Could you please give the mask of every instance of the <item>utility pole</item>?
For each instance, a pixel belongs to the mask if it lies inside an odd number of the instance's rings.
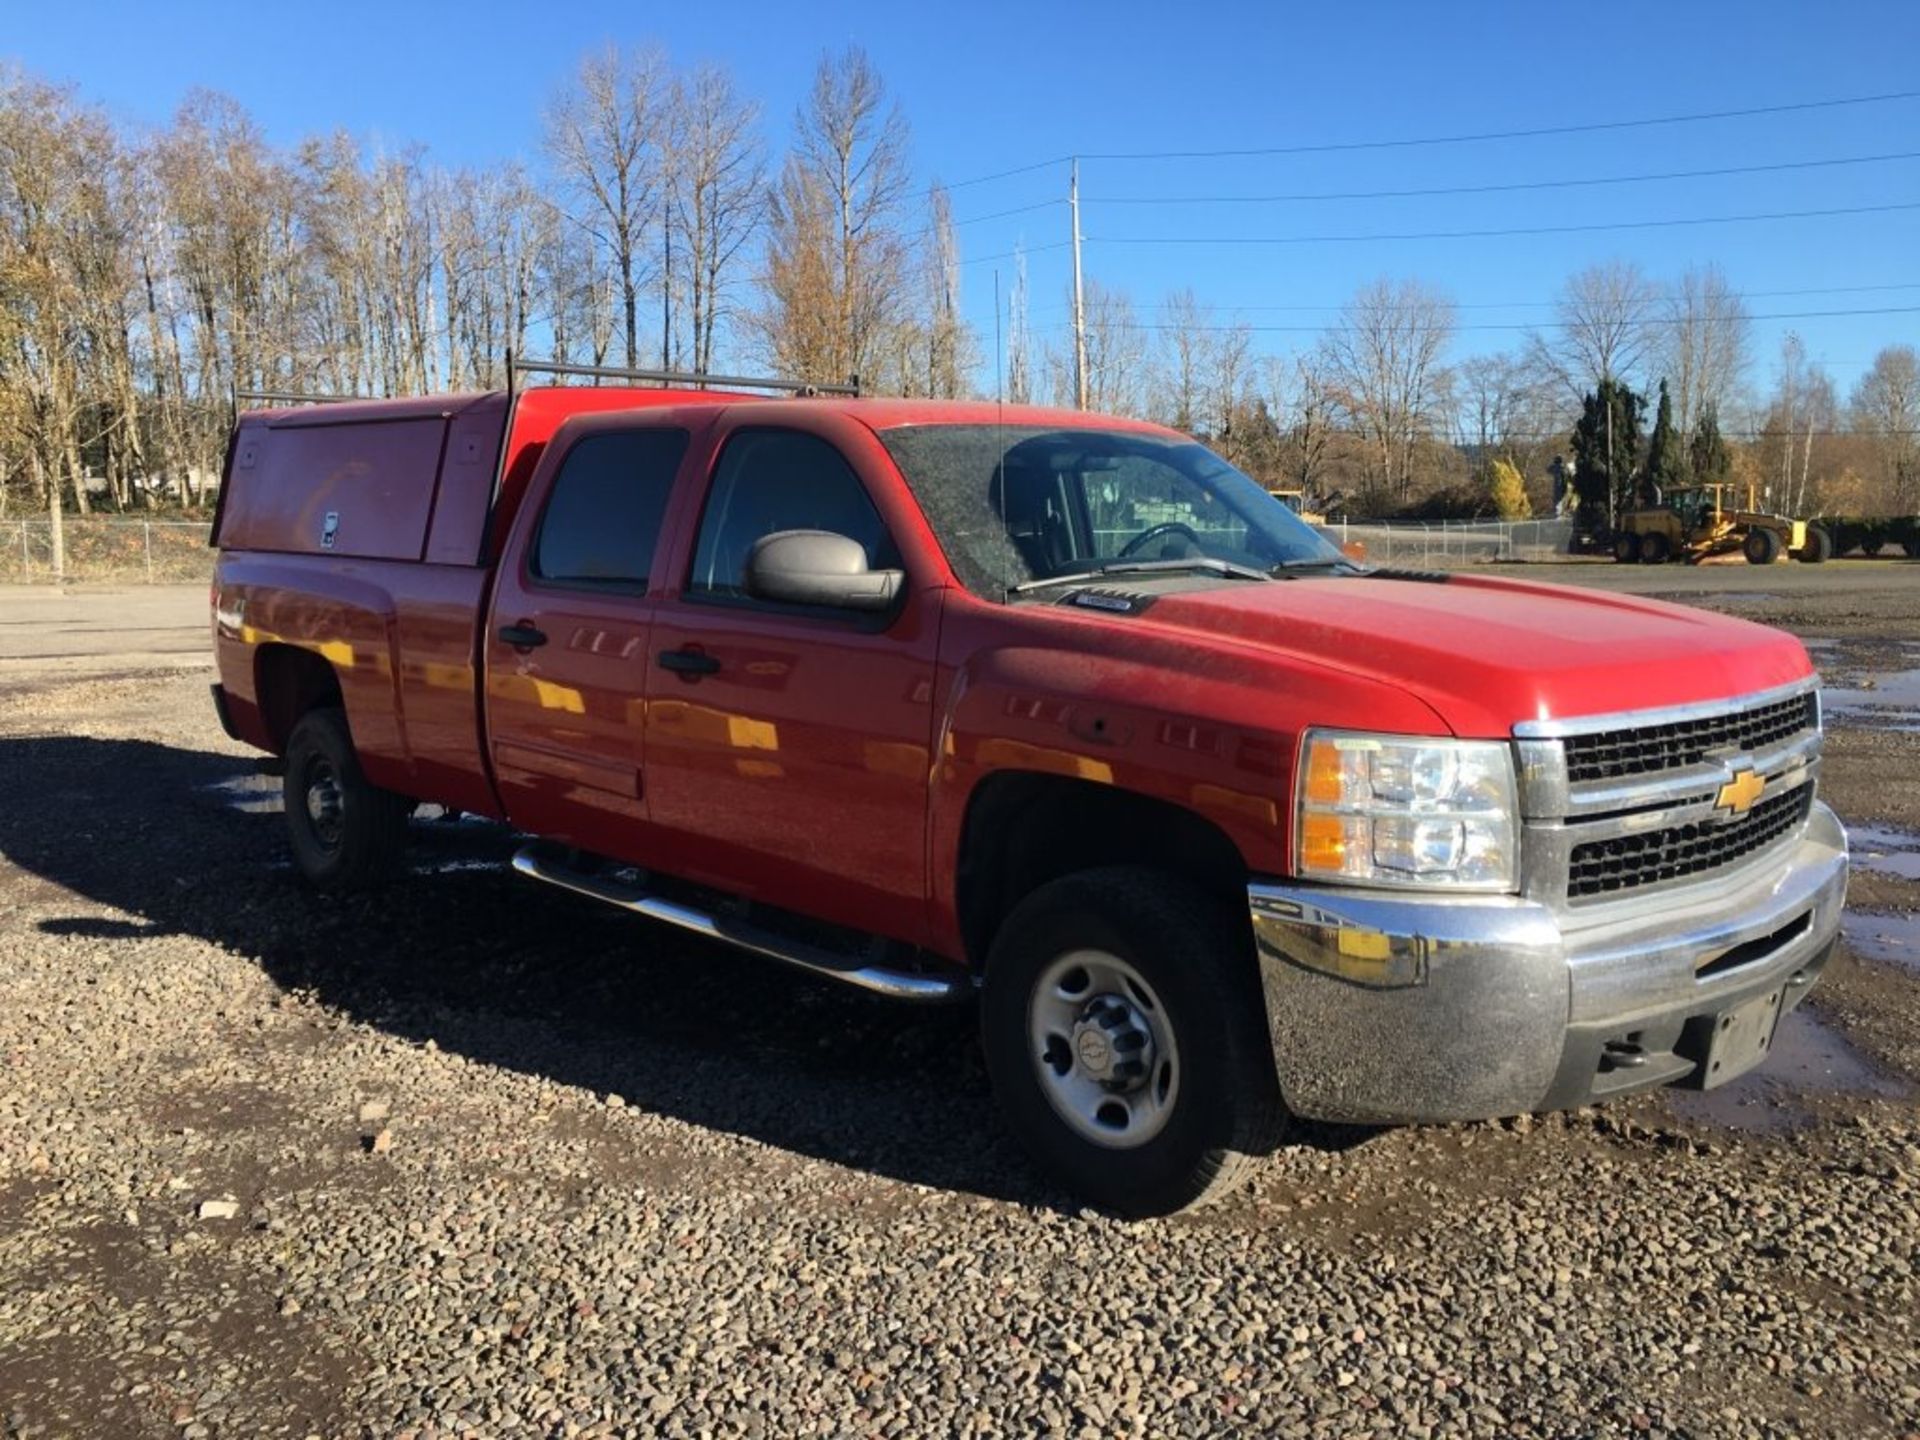
[[[1086,335],[1083,297],[1078,188],[1078,157],[1072,161],[1069,198],[1072,233],[1073,319],[1075,354],[1074,372],[1076,407],[1083,411],[1089,408]]]

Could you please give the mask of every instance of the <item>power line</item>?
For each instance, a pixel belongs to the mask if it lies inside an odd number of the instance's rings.
[[[1875,205],[1715,216],[1543,226],[1409,232],[1389,232],[1262,237],[1250,236],[1086,236],[1087,243],[1114,245],[1294,245],[1497,238],[1665,228],[1876,214],[1920,209],[1920,201]]]
[[[1743,300],[1782,298],[1837,294],[1875,293],[1896,290],[1920,289],[1920,281],[1852,286],[1818,287],[1727,292],[1725,298]],[[1230,310],[1235,313],[1308,312],[1341,312],[1349,302],[1336,303],[1267,305],[1222,305],[1209,308]],[[1455,310],[1553,309],[1560,304],[1560,300],[1533,300],[1516,302],[1455,303]],[[1042,314],[1070,308],[1065,302],[1050,302],[1030,309]]]
[[[952,221],[950,222],[955,228],[1055,207],[1065,204],[1063,199],[1048,199],[1034,203]]]
[[[1055,242],[960,259],[957,263],[963,265],[974,265],[999,260],[1011,259],[1017,256],[1025,256],[1068,248],[1072,244],[1071,239]]]
[[[1414,198],[1563,189],[1806,170],[1920,159],[1920,150],[1877,155],[1626,175],[1385,190],[1254,195],[1150,196],[1119,196],[1089,197],[1085,203],[1109,205],[1214,204],[1256,204]]]
[[[1165,332],[1196,331],[1207,332],[1300,333],[1320,334],[1330,327],[1326,325],[1304,325],[1184,324],[1164,322],[1132,321],[1110,322],[1115,328]],[[1920,305],[1907,306],[1766,313],[1746,316],[1748,320],[1781,321],[1814,318],[1833,318],[1920,314]],[[1482,323],[1447,327],[1454,332],[1531,331],[1541,328],[1537,325],[1514,323]],[[1698,324],[1700,317],[1650,317],[1636,323],[1642,326]],[[1066,322],[1054,322],[1035,329],[1058,330],[1066,328]]]
[[[1080,160],[1139,161],[1315,154],[1464,144],[1668,126],[1900,102],[1920,98],[1920,89],[1723,110],[1513,130],[1237,149],[1122,152],[1080,152]],[[951,191],[995,182],[1071,163],[1074,155],[1061,155],[927,188],[925,195],[936,189]]]
[[[1666,116],[1523,129],[1366,141],[1333,142],[1302,145],[1200,150],[1081,153],[1082,160],[1117,161],[1179,160],[1335,153],[1473,143],[1613,131],[1755,117],[1905,101],[1920,98],[1920,90],[1896,92]]]

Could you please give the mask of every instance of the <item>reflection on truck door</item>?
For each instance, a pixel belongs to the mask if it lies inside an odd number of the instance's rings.
[[[491,749],[500,793],[514,825],[607,854],[630,851],[645,815],[641,711],[655,603],[648,593],[668,502],[689,437],[684,429],[659,427],[589,433],[576,441],[561,462],[524,544],[504,557],[486,637],[486,683]]]
[[[755,600],[746,592],[745,567],[753,543],[764,535],[792,529],[829,530],[860,541],[875,569],[899,566],[898,552],[858,475],[836,448],[821,437],[761,427],[735,431],[720,453],[702,514],[685,591],[660,607],[648,666],[647,747],[650,816],[681,873],[750,888],[754,898],[884,934],[911,938],[924,925],[926,816],[937,594],[906,594],[898,611],[882,616],[848,616]]]

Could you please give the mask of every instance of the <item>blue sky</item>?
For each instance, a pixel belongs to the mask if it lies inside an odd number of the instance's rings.
[[[421,142],[443,163],[536,159],[540,109],[583,49],[607,41],[658,41],[679,61],[722,61],[765,106],[768,137],[778,146],[822,48],[864,44],[904,107],[921,176],[955,183],[1069,154],[1294,146],[1511,131],[1920,90],[1920,4],[1700,4],[1079,5],[747,4],[725,7],[600,3],[328,4],[9,4],[0,27],[0,56],[79,89],[128,124],[162,124],[193,85],[232,93],[279,143],[338,127],[383,143]],[[1126,244],[1123,237],[1337,237],[1561,226],[1920,203],[1920,158],[1582,188],[1467,195],[1242,203],[1117,204],[1123,198],[1286,195],[1484,185],[1881,157],[1920,152],[1920,99],[1738,119],[1481,143],[1223,159],[1085,160],[1082,170],[1086,270],[1150,307],[1179,286],[1260,326],[1318,328],[1359,284],[1382,275],[1419,277],[1454,297],[1464,328],[1455,354],[1509,347],[1536,320],[1566,274],[1593,261],[1626,256],[1663,278],[1694,262],[1718,261],[1757,314],[1887,308],[1906,312],[1762,320],[1755,329],[1764,382],[1783,331],[1796,329],[1846,392],[1882,343],[1920,341],[1920,209],[1752,223],[1458,239],[1332,240],[1284,244]],[[987,257],[1027,244],[1036,327],[1063,324],[1067,263],[1063,204],[962,225],[962,256]],[[955,189],[954,212],[962,222],[1063,197],[1064,165]],[[979,259],[965,268],[967,310],[990,343],[993,270],[1011,284],[1010,261]],[[1275,327],[1258,335],[1261,349],[1286,353],[1312,335]]]

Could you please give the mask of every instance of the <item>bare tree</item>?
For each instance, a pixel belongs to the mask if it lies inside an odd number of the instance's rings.
[[[1085,319],[1089,408],[1096,412],[1133,416],[1143,414],[1147,376],[1147,345],[1129,295],[1095,280],[1087,280],[1083,292],[1083,312]],[[1048,348],[1047,363],[1053,404],[1065,408],[1074,404],[1073,361],[1071,349]]]
[[[1654,320],[1660,298],[1659,288],[1632,262],[1617,260],[1588,267],[1571,276],[1561,288],[1556,308],[1556,337],[1552,343],[1536,336],[1533,361],[1567,388],[1575,399],[1596,387],[1604,378],[1634,382],[1654,340]]]
[[[740,95],[728,71],[705,64],[674,86],[672,111],[672,223],[684,259],[692,368],[701,373],[711,372],[721,323],[730,316],[741,262],[765,218],[765,158],[757,133],[759,106]]]
[[[960,310],[960,263],[947,190],[936,186],[929,193],[929,230],[922,260],[924,274],[926,314],[919,324],[924,333],[926,394],[940,398],[956,398],[962,394],[972,361],[970,333]]]
[[[1450,299],[1416,281],[1394,282],[1383,279],[1361,289],[1347,305],[1336,328],[1325,339],[1325,355],[1348,420],[1366,442],[1369,484],[1376,490],[1403,503],[1411,494],[1416,448],[1441,422],[1446,383],[1442,361],[1453,332],[1455,309]]]
[[[783,169],[770,211],[764,305],[757,322],[765,349],[782,369],[808,379],[836,380],[871,372],[903,310],[908,246],[899,222],[908,187],[906,122],[864,52],[853,46],[838,56],[822,57],[809,98],[796,117],[796,141]]]
[[[655,49],[623,50],[611,46],[584,57],[571,85],[556,98],[547,115],[546,147],[572,203],[567,213],[604,251],[618,299],[626,366],[638,366],[638,307],[640,294],[660,277],[646,259],[648,239],[659,219],[667,125],[668,84],[664,57]]]
[[[1154,366],[1155,410],[1174,428],[1192,434],[1204,429],[1207,404],[1203,391],[1212,363],[1211,309],[1202,305],[1190,287],[1169,294],[1161,305]]]
[[[1789,332],[1783,339],[1774,392],[1769,403],[1758,442],[1767,501],[1794,515],[1803,515],[1818,493],[1813,480],[1816,436],[1833,431],[1839,413],[1832,382],[1822,366],[1808,360],[1805,345],[1797,333]]]
[[[1312,498],[1324,497],[1333,441],[1339,418],[1336,388],[1326,370],[1325,356],[1312,351],[1294,357],[1290,364],[1273,359],[1268,366],[1268,388],[1271,406],[1280,428],[1280,473],[1296,488]]]
[[[1895,512],[1909,514],[1920,511],[1920,354],[1909,344],[1883,347],[1852,393],[1850,409],[1854,428],[1873,440],[1882,469],[1882,503]]]
[[[1747,307],[1716,265],[1689,268],[1665,301],[1657,353],[1670,387],[1676,428],[1687,435],[1709,405],[1724,411],[1730,404],[1749,366],[1751,322]]]
[[[1031,403],[1034,396],[1032,343],[1027,270],[1024,249],[1016,245],[1014,256],[1014,275],[1008,301],[1006,399],[1015,404]]]

